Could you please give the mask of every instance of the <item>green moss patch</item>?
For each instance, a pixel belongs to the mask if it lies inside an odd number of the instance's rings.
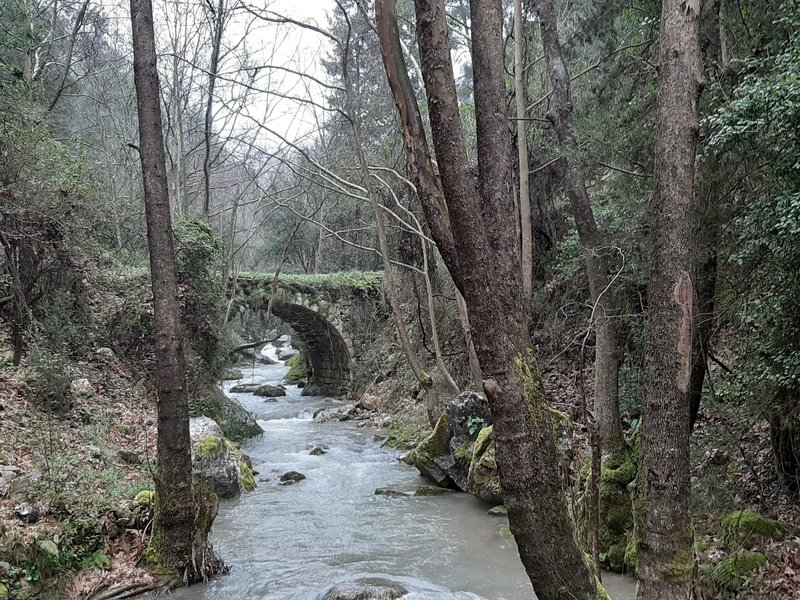
[[[735,549],[744,548],[751,549],[754,545],[771,540],[781,541],[792,534],[794,529],[791,525],[763,517],[751,510],[736,510],[722,519],[722,543],[725,547]]]
[[[196,448],[199,453],[203,455],[216,456],[220,454],[223,450],[223,440],[216,436],[208,436],[197,444]]]

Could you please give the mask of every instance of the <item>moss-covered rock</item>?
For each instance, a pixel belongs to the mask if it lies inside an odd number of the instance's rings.
[[[243,459],[240,459],[239,468],[241,485],[244,490],[249,492],[254,491],[256,487],[256,483],[253,470],[249,463]]]
[[[290,368],[284,379],[284,383],[291,385],[297,385],[307,380],[309,375],[309,369],[307,360],[304,354],[299,353],[285,361],[284,364]]]
[[[453,482],[443,468],[437,463],[437,459],[449,454],[449,445],[450,434],[447,415],[443,414],[438,420],[434,429],[411,453],[410,460],[423,476],[428,478],[440,487],[452,487]]]
[[[219,388],[211,384],[201,384],[190,392],[189,397],[190,417],[197,417],[204,416],[210,418],[220,425],[226,438],[239,442],[263,434],[263,430],[258,424],[254,415],[234,400],[226,396]]]
[[[511,531],[510,526],[506,525],[502,527],[501,527],[499,531],[500,536],[506,539],[513,539],[514,537],[512,532]]]
[[[633,510],[628,485],[635,479],[637,472],[637,463],[634,451],[628,447],[621,451],[605,457],[601,471],[599,486],[599,518],[600,526],[598,543],[603,566],[613,571],[634,570],[627,560],[629,543],[632,539],[633,525]],[[588,468],[586,476],[588,484]]]
[[[494,516],[507,516],[508,512],[505,506],[499,505],[493,507],[487,511],[487,514]]]
[[[216,436],[208,436],[197,443],[195,447],[196,450],[203,455],[210,456],[216,456],[220,454],[225,447],[222,439]]]
[[[729,514],[722,519],[722,546],[733,549],[745,548],[749,549],[756,545],[769,540],[782,540],[792,534],[795,529],[790,525],[776,520],[765,518],[750,510],[737,510]]]
[[[195,482],[207,487],[220,498],[236,498],[243,491],[251,491],[255,489],[256,483],[250,460],[239,448],[236,444],[218,435],[221,431],[206,416],[190,420],[190,429],[192,441],[192,469]]]
[[[501,504],[503,500],[495,454],[495,447],[492,436],[493,426],[482,428],[476,439],[468,474],[467,485],[467,491],[480,499],[497,504]]]
[[[138,492],[134,498],[134,503],[140,506],[147,506],[153,504],[155,496],[155,492],[151,490],[143,490]]]

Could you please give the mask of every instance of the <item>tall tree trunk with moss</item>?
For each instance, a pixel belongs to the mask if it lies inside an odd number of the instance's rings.
[[[550,416],[546,405],[542,379],[528,344],[528,311],[522,284],[518,218],[512,187],[511,141],[506,106],[502,28],[503,12],[500,0],[473,0],[470,5],[479,173],[477,188],[471,173],[454,81],[444,0],[416,0],[417,32],[433,137],[441,182],[433,168],[421,116],[400,45],[393,0],[376,1],[376,19],[386,72],[402,120],[409,174],[416,185],[428,225],[456,285],[463,294],[474,331],[474,344],[483,374],[483,387],[492,409],[495,442],[504,501],[523,564],[540,600],[573,599],[596,600],[596,582],[577,542],[558,473]]]
[[[690,509],[689,405],[688,398],[692,352],[692,317],[693,301],[690,251],[695,152],[698,133],[698,103],[703,81],[699,42],[699,0],[663,0],[662,7],[655,171],[655,190],[652,208],[652,233],[651,270],[648,291],[648,312],[645,371],[645,397],[642,420],[642,448],[637,486],[636,516],[639,542],[639,556],[637,597],[643,600],[688,600],[693,569],[693,532]]]
[[[193,497],[188,406],[182,328],[177,288],[176,263],[166,173],[152,9],[151,0],[131,0],[134,70],[139,126],[140,148],[151,272],[155,333],[156,382],[158,394],[158,432],[157,449],[158,467],[155,475],[156,509],[153,531],[153,545],[160,565],[174,570],[180,578],[192,582],[202,577],[194,555],[196,509]]]
[[[592,303],[592,321],[595,331],[595,410],[603,451],[616,451],[625,445],[620,419],[618,382],[619,362],[617,332],[615,322],[616,304],[614,292],[608,273],[609,265],[609,248],[602,244],[587,190],[580,159],[576,156],[578,144],[574,131],[570,77],[558,35],[556,16],[552,0],[533,0],[539,18],[546,65],[553,91],[554,106],[547,116],[552,124],[560,146],[566,155],[565,184],[585,258]]]

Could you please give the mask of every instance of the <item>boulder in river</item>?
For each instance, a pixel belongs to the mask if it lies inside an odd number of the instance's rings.
[[[379,578],[362,578],[350,582],[339,584],[330,589],[322,598],[322,600],[395,600],[408,594],[408,590],[401,584],[387,579]]]
[[[235,442],[239,442],[263,434],[263,430],[258,424],[254,414],[244,408],[240,403],[224,394],[217,386],[202,384],[198,387],[190,390],[189,397],[190,417],[209,417],[218,423],[225,437]]]
[[[230,381],[231,380],[241,380],[244,376],[242,371],[238,369],[227,369],[222,375],[221,379]]]
[[[286,389],[281,385],[263,384],[256,389],[252,392],[255,396],[266,397],[279,397],[286,396]]]
[[[195,480],[207,483],[220,498],[234,498],[239,496],[243,490],[252,491],[255,487],[255,479],[249,458],[232,442],[222,437],[220,426],[208,417],[190,418],[190,433],[192,445],[192,467]]]
[[[324,423],[334,421],[345,421],[351,419],[356,406],[352,404],[347,404],[345,405],[320,409],[315,412],[313,419],[315,423]]]
[[[229,391],[232,393],[253,393],[257,390],[262,387],[262,384],[238,384],[231,387]]]
[[[323,455],[327,453],[327,449],[321,446],[316,446],[311,450],[309,454],[313,456],[319,456]]]
[[[304,474],[294,471],[290,471],[285,473],[280,477],[281,485],[291,485],[296,483],[299,481],[306,479],[306,477]]]

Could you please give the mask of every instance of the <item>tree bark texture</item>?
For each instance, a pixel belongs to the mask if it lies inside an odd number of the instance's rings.
[[[557,21],[552,0],[533,0],[539,18],[546,65],[553,91],[554,106],[547,116],[557,136],[559,144],[566,155],[565,188],[570,201],[585,259],[593,308],[592,320],[595,330],[595,414],[604,451],[615,451],[625,446],[620,418],[618,382],[619,366],[618,341],[615,321],[616,303],[608,273],[609,267],[608,253],[610,249],[602,245],[586,186],[580,161],[576,155],[578,144],[574,133],[570,78],[558,35]]]
[[[639,547],[637,598],[651,600],[680,600],[689,598],[693,566],[693,533],[690,510],[689,406],[688,397],[691,367],[693,302],[690,253],[694,166],[698,127],[698,99],[703,84],[699,42],[699,3],[691,0],[664,0],[662,6],[655,170],[655,190],[652,207],[652,249],[648,301],[649,313],[647,326],[642,441],[636,506]]]
[[[529,177],[529,159],[527,139],[527,130],[524,76],[524,16],[522,4],[522,0],[514,0],[514,34],[515,48],[514,71],[515,105],[517,121],[517,139],[519,182],[519,202],[522,273],[524,295],[529,301],[532,295],[533,287],[533,226],[531,212]]]
[[[162,565],[176,569],[190,581],[198,577],[192,554],[195,526],[195,510],[192,492],[192,475],[183,337],[178,296],[175,258],[166,173],[152,9],[151,0],[131,0],[131,12],[134,58],[134,74],[139,124],[140,148],[150,260],[155,332],[156,383],[158,392],[158,432],[157,449],[158,467],[155,478],[156,508],[153,532],[154,544]]]
[[[477,188],[470,172],[452,68],[449,34],[443,0],[416,0],[417,33],[439,175],[433,170],[419,108],[408,76],[397,29],[393,0],[376,0],[376,20],[387,75],[401,118],[406,146],[409,174],[414,182],[430,229],[454,280],[465,299],[471,325],[477,333],[473,339],[494,421],[494,436],[505,506],[523,563],[540,600],[597,598],[595,581],[576,540],[559,476],[549,415],[535,358],[528,350],[528,316],[522,285],[517,213],[512,187],[510,131],[506,112],[502,30],[502,3],[498,0],[472,0],[471,13],[475,100],[478,141],[479,180]]]

